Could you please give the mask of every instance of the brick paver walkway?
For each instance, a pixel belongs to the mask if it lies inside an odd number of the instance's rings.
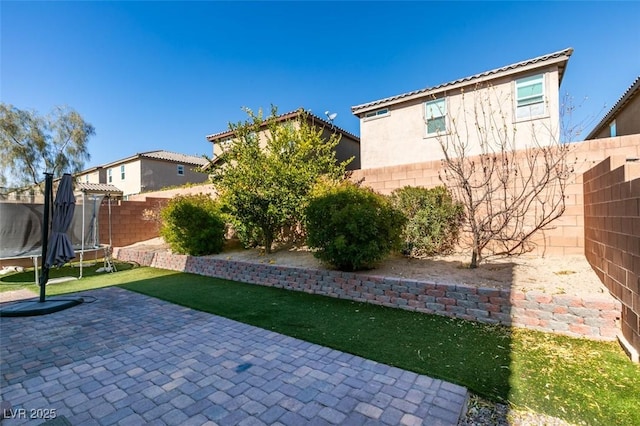
[[[41,424],[45,414],[54,408],[59,421],[63,416],[73,425],[130,425],[153,424],[189,425],[274,425],[330,424],[351,425],[374,424],[402,424],[455,425],[466,404],[467,390],[459,386],[209,314],[182,307],[118,288],[108,288],[82,293],[83,297],[93,296],[97,300],[60,312],[38,317],[0,318],[1,401],[11,404],[13,416],[25,414],[27,419],[4,419],[2,425]]]

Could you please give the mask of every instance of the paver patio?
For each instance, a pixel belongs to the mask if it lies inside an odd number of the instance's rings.
[[[466,405],[467,390],[463,387],[206,313],[193,310],[118,288],[113,287],[81,293],[88,302],[65,311],[38,317],[0,318],[1,400],[12,407],[4,413],[14,417],[2,420],[2,425],[42,424],[47,410],[55,410],[58,421],[65,419],[72,425],[138,425],[142,424],[197,425],[267,425],[338,424],[342,425],[401,424],[456,425]]]

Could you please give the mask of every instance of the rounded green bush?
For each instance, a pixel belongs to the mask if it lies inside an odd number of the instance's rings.
[[[173,251],[177,253],[198,256],[212,254],[221,252],[224,244],[226,225],[217,202],[205,194],[175,196],[161,212],[162,223],[160,234],[170,246]]]
[[[306,210],[307,245],[315,250],[314,255],[318,258],[341,270],[349,271],[372,268],[375,263],[381,260],[393,250],[399,248],[401,231],[406,219],[402,213],[393,207],[387,198],[367,188],[361,188],[349,182],[337,187],[328,188],[311,200]]]
[[[391,195],[391,200],[394,206],[403,212],[408,220],[404,229],[403,236],[404,244],[403,253],[410,256],[419,257],[450,253],[455,247],[457,243],[464,216],[464,210],[461,203],[454,201],[450,191],[444,186],[435,187],[430,189],[407,186],[396,190]]]

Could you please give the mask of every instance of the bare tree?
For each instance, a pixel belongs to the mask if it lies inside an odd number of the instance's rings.
[[[446,131],[438,132],[437,138],[444,155],[440,177],[464,206],[466,217],[463,242],[471,249],[470,268],[476,268],[486,255],[515,255],[531,251],[535,246],[531,239],[536,233],[552,228],[552,223],[565,212],[565,191],[575,166],[575,161],[570,161],[570,145],[560,143],[560,132],[533,120],[515,125],[511,111],[513,103],[511,97],[492,87],[477,87],[473,92],[461,94],[461,103],[457,114],[450,119]]]

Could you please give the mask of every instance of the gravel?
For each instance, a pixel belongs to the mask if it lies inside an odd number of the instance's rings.
[[[541,425],[552,426],[574,426],[574,424],[565,421],[561,419],[527,410],[519,410],[511,408],[507,404],[494,403],[473,394],[469,399],[467,412],[465,416],[460,419],[458,426],[471,426],[480,425],[503,426],[537,426]]]

